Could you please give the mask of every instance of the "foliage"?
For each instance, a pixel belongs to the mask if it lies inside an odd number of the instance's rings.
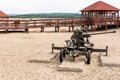
[[[82,16],[78,13],[37,13],[35,14],[23,14],[19,15],[21,14],[17,15],[18,14],[12,15],[14,14],[10,15],[8,15],[12,18],[78,18]]]

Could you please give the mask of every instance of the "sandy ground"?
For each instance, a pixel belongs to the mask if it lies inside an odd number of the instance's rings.
[[[99,64],[98,59],[98,54],[92,54],[93,58],[92,64],[88,65],[85,65],[83,69],[83,72],[66,72],[58,71],[56,70],[59,63],[57,59],[54,60],[50,63],[30,63],[28,62],[30,58],[36,54],[42,54],[40,55],[49,54],[44,52],[50,52],[51,50],[51,44],[54,43],[55,43],[55,45],[61,46],[65,45],[65,42],[63,41],[70,39],[70,37],[72,34],[72,32],[61,32],[55,33],[51,30],[47,32],[42,32],[44,33],[39,32],[39,28],[38,30],[31,31],[29,34],[25,33],[15,32],[17,33],[7,33],[9,34],[4,33],[0,33],[0,80],[119,80],[120,78],[120,67],[102,67],[97,64]],[[116,56],[120,56],[120,47],[119,43],[120,39],[120,29],[118,29],[116,34],[109,34],[92,36],[90,39],[91,39],[91,42],[95,43],[95,48],[105,48],[107,44],[109,47],[109,56],[115,55]]]

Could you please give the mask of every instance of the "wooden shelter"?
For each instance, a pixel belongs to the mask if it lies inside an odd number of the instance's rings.
[[[107,25],[118,25],[118,24],[114,22],[118,22],[117,21],[119,17],[119,11],[120,9],[117,8],[102,1],[99,1],[81,10],[82,14],[82,17],[90,19],[89,20],[89,24],[93,26],[94,26],[94,29],[94,31],[96,27],[95,26],[98,25],[98,26],[101,25],[99,26],[103,25],[106,25],[106,29],[107,29]]]

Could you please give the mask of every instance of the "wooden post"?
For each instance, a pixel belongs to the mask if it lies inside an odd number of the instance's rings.
[[[8,26],[9,26],[8,22],[9,18],[7,18],[5,25],[6,29],[6,33],[8,33]]]
[[[41,30],[41,32],[44,32],[44,27],[42,25]]]
[[[55,32],[57,32],[57,27],[55,27]]]
[[[27,33],[29,33],[29,31],[27,27],[25,29],[26,34]]]
[[[116,15],[117,20],[116,21],[115,20],[116,28],[118,28],[118,19],[119,15],[118,14],[118,10],[117,12],[117,17]]]
[[[44,33],[44,29],[45,29],[43,26],[43,31]]]
[[[7,16],[6,25],[7,26],[9,26],[9,21],[8,23],[9,18]]]
[[[93,25],[91,25],[91,30],[93,30]]]
[[[56,30],[56,26],[55,28],[55,32],[58,32]]]
[[[61,27],[58,27],[58,33],[60,28]]]
[[[72,32],[74,30],[74,26],[72,26]]]
[[[107,26],[106,24],[105,29],[107,32]]]
[[[59,19],[57,19],[57,23],[55,28],[55,32],[58,32],[59,30]]]
[[[96,25],[94,23],[94,31],[96,31]]]
[[[42,28],[41,26],[41,31],[39,32],[42,32]]]
[[[6,26],[6,33],[8,33],[8,26]]]
[[[100,25],[98,25],[98,30],[100,27]]]
[[[71,29],[69,25],[69,32],[71,32]]]
[[[94,31],[96,31],[96,24],[95,26],[96,22],[95,17],[93,21],[94,27]]]
[[[87,16],[85,11],[85,13],[85,19]]]
[[[29,33],[28,21],[26,21],[26,25],[24,25],[25,27],[25,32]]]
[[[105,31],[107,31],[107,18],[105,18]]]

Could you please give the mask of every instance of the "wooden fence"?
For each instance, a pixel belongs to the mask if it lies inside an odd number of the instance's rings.
[[[102,25],[106,26],[106,30],[107,28],[107,26],[112,25],[114,25],[118,27],[120,26],[120,19],[118,18],[113,18],[115,19],[111,18],[64,18],[62,19],[44,19],[28,20],[9,20],[11,19],[7,20],[0,20],[0,30],[6,30],[4,31],[8,32],[8,30],[13,29],[11,30],[21,29],[26,30],[24,31],[29,32],[29,28],[41,28],[41,32],[45,31],[44,30],[44,28],[49,27],[54,27],[56,32],[59,31],[60,27],[68,27],[70,32],[72,29],[73,31],[74,27],[78,26],[76,27],[80,27],[89,26],[87,27],[91,26],[95,28],[93,29],[96,30],[96,26],[102,26]]]

